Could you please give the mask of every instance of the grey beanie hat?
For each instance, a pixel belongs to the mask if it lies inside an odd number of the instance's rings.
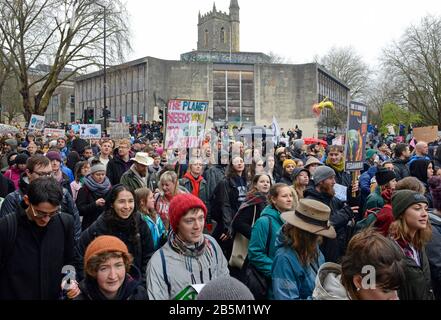
[[[241,282],[234,278],[227,276],[217,278],[209,282],[205,285],[197,296],[197,300],[255,300],[254,296],[248,288]]]
[[[331,168],[327,166],[321,166],[317,168],[313,175],[313,180],[315,185],[318,185],[320,182],[325,180],[331,177],[336,175],[334,170]]]
[[[293,143],[294,150],[297,150],[302,148],[304,144],[304,140],[302,139],[296,139],[298,140],[294,140]]]
[[[99,171],[103,171],[106,172],[106,168],[104,164],[100,163],[96,163],[98,164],[94,164],[91,168],[91,169],[90,173],[92,174]]]
[[[396,221],[406,210],[408,208],[414,204],[420,203],[424,203],[429,205],[427,198],[423,195],[415,191],[411,190],[400,190],[393,193],[391,202],[392,204],[393,216]]]

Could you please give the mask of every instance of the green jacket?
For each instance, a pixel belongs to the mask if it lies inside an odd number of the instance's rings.
[[[401,284],[398,293],[400,300],[434,300],[434,296],[432,288],[431,279],[430,267],[426,253],[424,248],[419,251],[419,258],[421,266],[418,266],[412,258],[405,256],[403,266],[404,267],[405,279]]]
[[[276,250],[276,242],[277,234],[284,223],[280,217],[280,212],[270,205],[264,209],[252,228],[248,249],[248,255],[249,263],[253,264],[256,268],[259,271],[264,275],[269,278],[271,277],[271,269]],[[269,255],[265,250],[265,248],[268,236],[269,226],[269,219],[271,219],[271,236],[269,250]]]
[[[133,171],[131,167],[129,170],[128,170],[121,176],[120,183],[134,190],[141,188],[147,187],[154,192],[155,190],[154,186],[153,175],[152,175],[147,172],[147,176],[142,179],[146,181],[145,184],[142,183]]]

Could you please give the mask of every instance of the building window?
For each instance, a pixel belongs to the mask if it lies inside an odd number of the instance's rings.
[[[220,41],[223,45],[225,42],[225,31],[224,27],[222,27],[220,33]]]
[[[204,47],[207,48],[208,46],[208,31],[206,28],[204,35]]]
[[[70,100],[69,101],[71,105],[74,105],[75,103],[75,96],[74,95],[70,95]]]
[[[227,123],[239,125],[244,124],[254,124],[255,118],[254,91],[254,71],[235,70],[227,71],[219,70],[215,70],[213,74],[213,104],[214,108],[213,117],[216,124],[221,125]]]

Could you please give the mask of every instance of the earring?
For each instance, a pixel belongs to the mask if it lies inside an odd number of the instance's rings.
[[[356,291],[359,292],[361,289],[362,288],[357,287]]]

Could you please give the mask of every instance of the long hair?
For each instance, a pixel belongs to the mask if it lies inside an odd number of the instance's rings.
[[[240,156],[235,156],[237,157],[232,158],[226,170],[226,172],[225,174],[228,179],[232,178],[238,175],[232,163],[235,158],[239,157]],[[243,177],[247,182],[247,170],[245,165],[241,177]],[[241,158],[243,159],[242,156]]]
[[[277,183],[273,185],[272,185],[269,192],[268,199],[269,203],[274,207],[275,206],[273,200],[278,197],[280,190],[281,189],[286,187],[290,188],[289,187],[287,184],[283,183]]]
[[[127,220],[129,223],[128,229],[124,230],[121,230],[121,220],[112,206],[118,197],[119,194],[124,191],[130,192],[135,201],[136,197],[132,189],[122,184],[117,185],[113,186],[106,199],[105,211],[103,217],[105,223],[113,234],[117,234],[119,232],[127,232],[129,235],[129,241],[135,249],[137,254],[141,252],[141,243],[138,222],[135,216],[137,209],[135,203],[133,212]]]
[[[147,201],[147,199],[153,192],[148,188],[140,188],[136,190],[135,191],[136,201],[136,205],[139,211],[149,216],[153,219],[155,218],[157,213],[156,212],[154,208],[146,212],[142,211],[142,202]]]
[[[267,174],[258,174],[256,175],[255,175],[252,181],[251,187],[247,195],[248,196],[249,196],[254,194],[259,191],[257,190],[256,186],[261,176],[267,176],[270,182],[270,187],[272,186],[271,179],[269,175]]]
[[[321,240],[321,237],[315,234],[305,231],[294,226],[289,224],[285,224],[282,228],[282,231],[286,238],[285,244],[290,244],[291,246],[297,253],[301,263],[303,266],[307,266],[317,260],[319,252],[318,249],[318,245]]]
[[[352,299],[357,299],[357,289],[353,281],[354,276],[358,275],[362,276],[367,272],[363,269],[367,266],[372,266],[375,271],[375,279],[376,287],[384,289],[395,290],[403,283],[404,279],[403,262],[404,256],[397,246],[393,242],[392,240],[383,236],[372,228],[368,228],[354,236],[349,242],[346,253],[341,262],[342,270],[341,282]]]
[[[82,177],[81,171],[85,165],[90,165],[88,161],[80,161],[75,164],[75,169],[74,173],[75,181],[78,183],[83,176]]]
[[[419,250],[423,250],[424,246],[430,241],[432,234],[432,227],[429,220],[425,229],[421,229],[417,231],[412,239],[410,235],[410,231],[408,226],[404,218],[404,213],[399,218],[392,223],[389,228],[389,233],[394,240],[398,240],[401,239],[406,241],[413,245],[413,246]]]

